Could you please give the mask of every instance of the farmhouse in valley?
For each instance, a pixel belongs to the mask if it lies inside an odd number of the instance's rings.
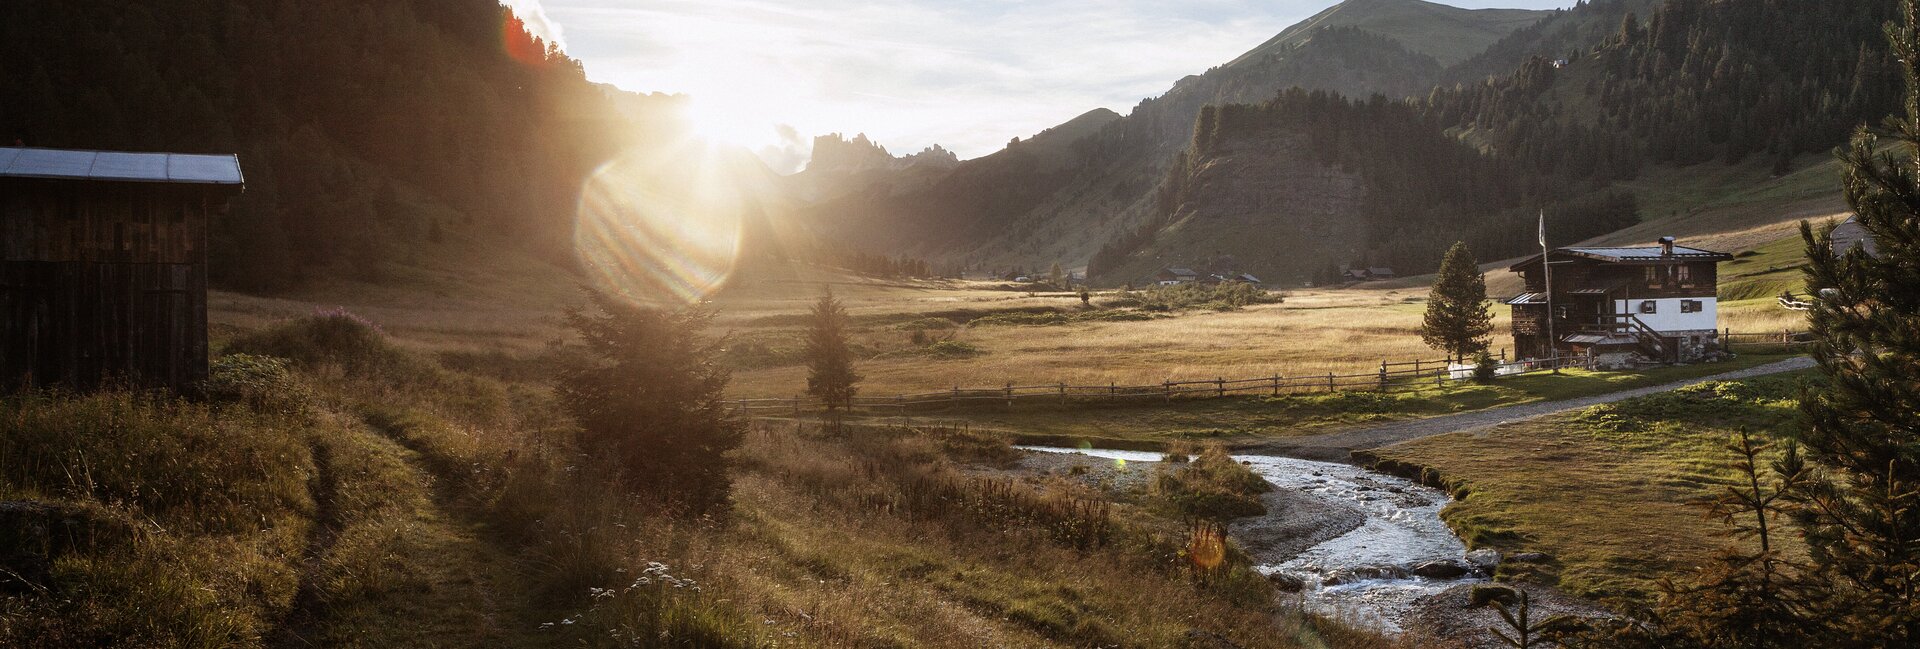
[[[1173,286],[1197,282],[1201,275],[1192,269],[1180,267],[1171,267],[1162,269],[1156,273],[1153,279],[1154,283],[1161,286]]]
[[[84,389],[115,380],[139,386],[189,388],[207,373],[206,241],[210,216],[224,209],[228,199],[242,190],[242,173],[236,156],[106,152],[13,147],[0,149],[0,387],[15,389],[24,385],[62,385]]]
[[[1718,350],[1717,319],[1717,263],[1732,259],[1731,255],[1675,245],[1673,237],[1665,237],[1654,247],[1572,247],[1553,250],[1549,261],[1553,294],[1549,295],[1543,256],[1536,255],[1509,267],[1525,281],[1525,292],[1506,301],[1512,308],[1514,347],[1521,357],[1545,358],[1554,355],[1593,355],[1600,366],[1619,366],[1641,361],[1671,363],[1697,360]],[[1549,335],[1549,302],[1551,306],[1551,339]]]
[[[1850,216],[1847,220],[1836,226],[1832,233],[1833,255],[1840,256],[1855,248],[1860,248],[1869,256],[1877,256],[1878,252],[1877,244],[1873,237],[1858,220],[1857,216]]]

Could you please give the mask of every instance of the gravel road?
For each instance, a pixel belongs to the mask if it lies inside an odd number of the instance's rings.
[[[1351,451],[1377,448],[1433,435],[1478,429],[1672,390],[1709,381],[1739,379],[1781,373],[1814,367],[1814,361],[1806,356],[1786,360],[1737,371],[1655,386],[1567,400],[1524,404],[1438,417],[1397,422],[1378,426],[1290,439],[1275,440],[1236,450],[1241,453],[1277,455],[1332,462],[1351,462]]]

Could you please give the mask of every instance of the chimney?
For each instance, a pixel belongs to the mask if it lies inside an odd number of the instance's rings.
[[[1674,255],[1675,238],[1671,236],[1662,237],[1658,240],[1662,251],[1662,255],[1670,257]]]

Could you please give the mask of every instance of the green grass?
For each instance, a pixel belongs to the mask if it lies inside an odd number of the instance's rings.
[[[1727,468],[1734,455],[1723,447],[1739,426],[1773,438],[1797,435],[1796,398],[1799,384],[1813,375],[1811,371],[1735,382],[1716,382],[1472,433],[1457,433],[1418,440],[1375,451],[1382,468],[1421,478],[1451,490],[1457,498],[1441,515],[1472,547],[1492,547],[1507,553],[1542,552],[1551,558],[1543,564],[1504,564],[1499,577],[1552,584],[1575,594],[1627,606],[1647,603],[1659,578],[1707,560],[1724,544],[1732,543],[1695,502],[1711,496],[1730,474]]]
[[[1572,368],[1559,375],[1535,374],[1499,380],[1491,384],[1454,383],[1445,388],[1429,388],[1385,394],[1365,391],[1344,391],[1334,393],[1179,400],[1170,403],[1143,396],[1140,403],[1045,405],[950,411],[937,418],[948,421],[964,421],[983,429],[1001,431],[1025,443],[1067,445],[1090,444],[1101,447],[1157,450],[1169,443],[1184,441],[1254,442],[1263,439],[1312,435],[1350,427],[1474,411],[1501,406],[1568,399],[1649,386],[1744,369],[1788,358],[1784,355],[1744,354],[1734,360],[1718,363],[1653,368],[1640,371],[1591,372]]]
[[[1806,265],[1804,242],[1796,234],[1736,255],[1736,259],[1720,264],[1718,296],[1722,301],[1735,301],[1760,299],[1771,300],[1788,291],[1805,295],[1803,270]]]

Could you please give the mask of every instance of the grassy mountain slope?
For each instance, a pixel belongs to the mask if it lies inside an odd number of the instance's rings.
[[[1334,91],[1350,96],[1423,94],[1441,77],[1443,63],[1463,56],[1434,43],[1487,43],[1549,12],[1466,12],[1421,2],[1353,0],[1331,11],[1339,17],[1300,26],[1229,64],[1180,80],[1165,95],[1143,101],[1124,117],[1082,118],[1056,129],[1043,160],[1019,152],[1024,148],[1032,152],[1032,141],[981,159],[967,161],[930,187],[913,178],[881,181],[862,179],[854,191],[813,188],[808,220],[830,240],[842,235],[871,252],[929,257],[948,269],[960,265],[975,270],[1044,267],[1056,261],[1075,268],[1087,262],[1101,245],[1156,217],[1154,188],[1163,180],[1174,155],[1191,144],[1195,120],[1206,105],[1262,102],[1284,89],[1296,86]],[[1408,42],[1429,22],[1437,30],[1416,46]]]
[[[1267,56],[1282,53],[1309,41],[1316,32],[1326,28],[1355,27],[1384,36],[1403,44],[1410,50],[1433,58],[1444,65],[1454,64],[1478,53],[1515,30],[1532,24],[1547,16],[1549,11],[1514,9],[1490,9],[1470,10],[1419,0],[1347,0],[1288,28],[1258,47],[1229,63],[1228,67],[1252,64]]]

